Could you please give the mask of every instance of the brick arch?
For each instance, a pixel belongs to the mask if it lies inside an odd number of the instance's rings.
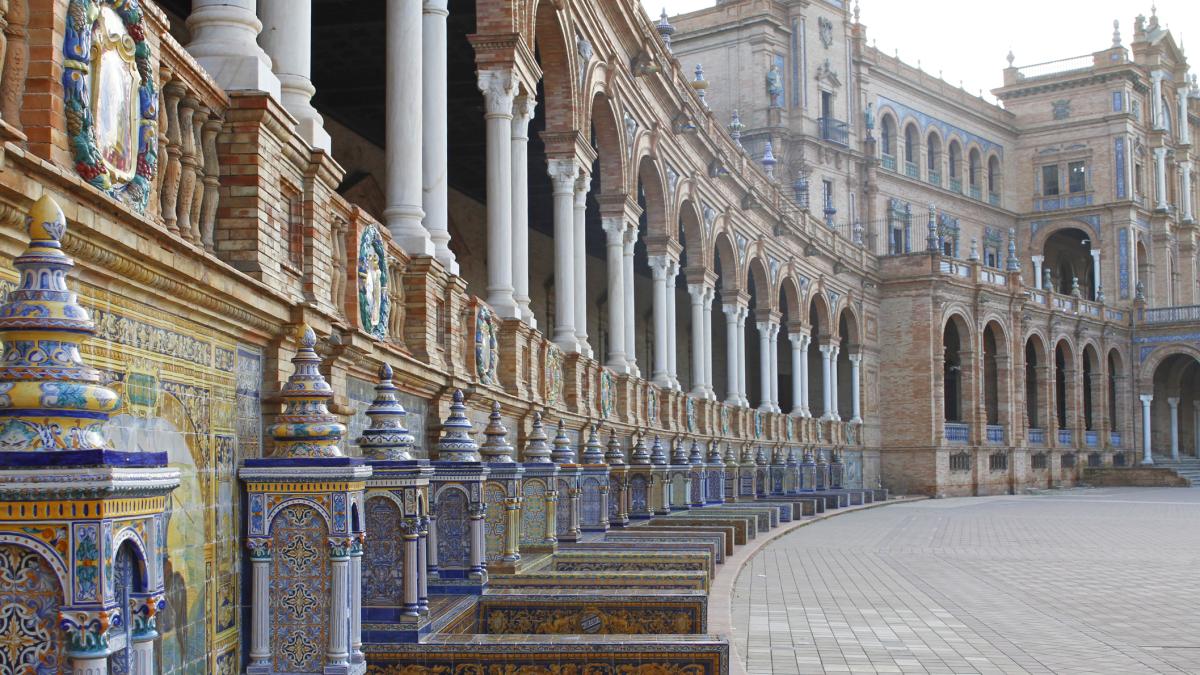
[[[997,350],[998,354],[1007,355],[1011,353],[1011,337],[1008,331],[1005,327],[1004,321],[999,317],[994,315],[989,315],[983,319],[983,328],[980,332],[981,338],[988,331],[994,329],[997,340]]]
[[[1031,331],[1026,335],[1022,345],[1022,351],[1032,340],[1034,343],[1036,356],[1039,360],[1037,366],[1043,366],[1048,365],[1049,353],[1048,342],[1040,330],[1034,330]]]
[[[625,155],[622,127],[614,105],[606,93],[596,92],[591,100],[591,128],[594,133],[594,143],[597,154],[598,172],[600,183],[600,193],[621,193],[627,184]]]
[[[777,303],[777,291],[771,282],[769,270],[765,256],[760,252],[750,253],[750,259],[746,267],[747,280],[752,280],[754,288],[754,306],[758,309],[775,310]],[[747,291],[751,287],[747,282]]]
[[[978,333],[969,317],[969,313],[965,307],[953,305],[944,312],[940,326],[939,341],[944,335],[946,329],[951,322],[955,323],[961,337],[960,343],[972,349],[976,342]]]
[[[543,76],[542,80],[545,100],[546,132],[559,133],[582,129],[583,125],[579,102],[579,93],[575,51],[572,47],[574,42],[565,11],[556,9],[554,1],[542,0],[531,11],[535,27],[531,39],[537,52]],[[493,3],[479,3],[480,7],[490,7]],[[507,3],[495,3],[502,6]],[[483,21],[482,15],[477,21]]]
[[[806,322],[813,331],[812,338],[815,343],[823,344],[837,336],[837,328],[832,321],[832,312],[824,292],[824,284],[815,282],[812,286],[807,305],[808,309]]]
[[[1085,232],[1094,244],[1098,245],[1102,241],[1099,231],[1089,223],[1076,219],[1064,219],[1049,224],[1039,228],[1037,233],[1032,237],[1031,246],[1032,253],[1038,255],[1044,254],[1044,248],[1047,241],[1053,234],[1068,229],[1076,229]]]
[[[1186,343],[1170,343],[1156,347],[1142,362],[1139,368],[1138,385],[1138,392],[1153,392],[1155,373],[1160,365],[1172,356],[1183,355],[1189,355],[1200,362],[1200,348]]]
[[[720,260],[722,273],[721,284],[723,290],[728,291],[742,290],[744,286],[739,263],[736,246],[730,233],[727,228],[718,231],[714,237],[712,265],[706,268],[716,270],[716,260]]]
[[[847,298],[847,302],[843,304],[838,314],[839,319],[838,332],[841,337],[846,339],[850,348],[854,349],[862,346],[862,328],[861,319],[858,313],[854,308]],[[847,328],[845,334],[842,334],[840,325],[842,319],[845,319]]]
[[[807,317],[802,310],[801,303],[803,296],[800,284],[791,270],[784,269],[781,273],[781,281],[779,285],[779,308],[787,317],[790,322],[807,325]]]
[[[523,28],[526,21],[531,21],[538,8],[538,0],[502,0],[477,3],[476,12],[476,26],[487,27],[487,32],[498,34],[518,32]]]
[[[702,215],[695,202],[689,199],[681,204],[677,210],[678,216],[678,228],[671,234],[673,238],[682,232],[681,242],[688,257],[688,266],[697,266],[706,269],[714,268],[714,264],[710,257],[703,234]]]
[[[671,212],[666,201],[664,180],[653,157],[645,153],[635,165],[635,190],[639,182],[644,200],[647,229],[647,236],[652,238],[657,237],[675,241],[677,229],[670,226]]]

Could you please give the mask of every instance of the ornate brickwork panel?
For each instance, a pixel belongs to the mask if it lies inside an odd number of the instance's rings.
[[[369,607],[401,607],[403,603],[403,545],[400,537],[402,514],[396,503],[384,496],[367,499],[365,507],[365,521],[366,531],[371,534],[365,541],[362,564],[362,605]]]
[[[328,643],[329,602],[331,587],[331,565],[328,552],[328,528],[318,511],[306,505],[295,504],[286,507],[274,517],[271,527],[273,551],[270,587],[273,665],[277,672],[313,672],[320,668]]]
[[[57,576],[45,559],[33,551],[14,544],[2,543],[0,549],[0,671],[16,675],[38,675],[61,672],[64,666],[63,641],[58,625],[58,609],[63,600],[61,587]]]
[[[635,514],[645,514],[648,510],[649,482],[647,477],[642,475],[633,475],[630,480],[631,511]]]
[[[536,479],[526,479],[523,483],[523,492],[524,500],[521,507],[521,516],[522,528],[520,541],[522,545],[528,544],[533,545],[541,544],[545,538],[546,526],[546,511],[545,498],[546,488],[543,481]]]
[[[468,564],[468,552],[465,545],[468,535],[468,502],[466,493],[457,489],[444,489],[436,498],[435,512],[437,516],[437,528],[438,560],[439,566],[447,568],[465,568]]]

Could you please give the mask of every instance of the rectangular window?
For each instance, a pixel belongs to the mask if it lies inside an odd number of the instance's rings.
[[[1055,196],[1059,194],[1058,165],[1043,165],[1041,176],[1042,178],[1043,196]]]
[[[833,183],[829,180],[823,180],[823,205],[825,209],[833,209]]]
[[[296,268],[303,268],[304,240],[303,232],[304,228],[303,202],[301,193],[290,184],[284,183],[281,187],[281,196],[283,211],[283,220],[280,233],[286,246],[287,263]]]
[[[1069,186],[1069,193],[1077,193],[1085,191],[1086,187],[1086,174],[1085,163],[1081,161],[1068,162]]]

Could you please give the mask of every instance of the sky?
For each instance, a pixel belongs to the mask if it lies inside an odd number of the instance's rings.
[[[989,91],[1002,83],[1002,73],[1010,48],[1015,56],[1014,66],[1021,66],[1087,54],[1110,47],[1114,20],[1119,19],[1123,45],[1130,45],[1135,17],[1140,13],[1150,16],[1151,0],[1006,0],[998,2],[935,0],[860,0],[860,20],[867,25],[867,36],[883,53],[898,54],[905,63],[919,65],[932,75],[940,72],[945,80],[976,94],[982,89],[987,100],[994,100]],[[1200,41],[1200,3],[1195,0],[1157,0],[1158,19],[1169,27],[1177,42],[1182,41],[1186,51],[1189,35]],[[715,0],[641,0],[649,15],[656,19],[664,8],[672,15],[712,6]],[[1200,63],[1194,60],[1193,72],[1200,70]]]

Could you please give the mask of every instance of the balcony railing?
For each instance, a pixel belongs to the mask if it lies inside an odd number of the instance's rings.
[[[839,145],[845,146],[849,146],[849,130],[846,122],[832,118],[823,117],[818,119],[818,122],[822,139]]]
[[[962,193],[962,182],[961,178],[957,178],[951,177],[949,181],[950,189],[953,192],[960,194]]]
[[[931,170],[928,171],[927,180],[929,183],[940,187],[942,184],[941,173],[938,171]]]
[[[980,187],[976,186],[970,186],[970,194],[971,198],[978,200],[982,200],[982,191]]]
[[[998,425],[987,425],[986,430],[986,441],[990,444],[1003,444],[1005,441],[1005,430],[1004,426]]]
[[[969,436],[969,425],[965,423],[950,422],[946,422],[944,426],[944,436],[947,441],[955,443],[967,443]]]
[[[1122,447],[1122,437],[1120,432],[1112,431],[1110,434],[1110,445],[1113,447]]]
[[[1000,197],[999,193],[989,192],[989,203],[994,206],[1000,206]]]
[[[1096,431],[1092,431],[1088,430],[1090,431],[1085,431],[1085,443],[1087,447],[1099,447],[1099,433]]]
[[[895,155],[882,154],[882,164],[884,168],[892,171],[896,171],[897,165],[897,161]]]
[[[1059,445],[1073,445],[1073,430],[1069,429],[1059,429],[1057,435]]]
[[[910,177],[915,178],[919,178],[919,169],[918,165],[914,162],[905,161],[905,174]]]
[[[1031,444],[1044,445],[1045,443],[1045,430],[1041,428],[1031,428],[1028,429],[1028,439]]]
[[[1147,324],[1170,323],[1200,321],[1200,304],[1190,306],[1181,306],[1146,309],[1141,310],[1139,314],[1139,322]]]
[[[1091,54],[1023,66],[1017,69],[1017,77],[1021,80],[1039,77],[1046,77],[1079,70],[1084,70],[1093,66],[1094,60]]]

